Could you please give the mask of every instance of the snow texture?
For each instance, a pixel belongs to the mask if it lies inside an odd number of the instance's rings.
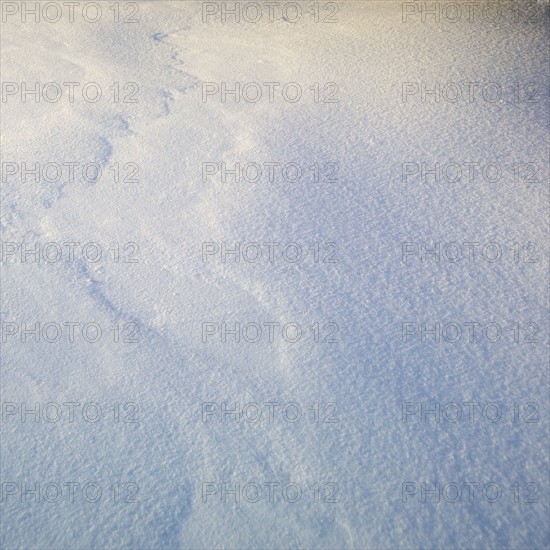
[[[1,24],[2,82],[98,82],[105,94],[96,104],[85,101],[77,87],[74,101],[21,101],[21,95],[2,96],[2,163],[98,163],[101,177],[34,178],[2,172],[2,243],[100,243],[104,254],[98,262],[65,255],[56,263],[3,256],[1,270],[1,547],[26,549],[311,548],[397,549],[549,548],[548,207],[548,4],[521,2],[522,16],[453,21],[413,15],[404,22],[402,1],[339,1],[336,23],[322,23],[331,8],[319,3],[321,23],[315,21],[310,2],[299,2],[305,14],[297,22],[275,10],[275,20],[221,22],[219,13],[203,22],[203,2],[137,2],[137,23],[115,23],[107,1],[97,24],[66,14],[56,23],[11,16]],[[496,162],[504,171],[497,183],[477,175],[473,181],[402,179],[403,163]],[[255,262],[203,255],[203,243],[300,243],[305,257],[295,264],[280,258]],[[255,183],[202,175],[204,163],[298,163],[305,172],[299,182],[262,178]],[[449,101],[415,93],[403,101],[403,83],[473,83],[499,82],[507,90],[499,101]],[[203,342],[204,323],[299,323],[304,335],[296,344],[281,338],[222,342],[220,332]],[[474,422],[402,416],[404,403],[500,403],[504,418],[490,423],[477,408]],[[304,417],[292,423],[277,409],[272,423],[265,412],[259,422],[202,416],[204,403],[299,403]],[[68,341],[66,330],[58,343],[9,333],[13,326],[96,322],[104,330],[98,342]],[[403,262],[404,243],[480,242],[475,261],[420,260],[419,252]],[[220,101],[220,93],[203,100],[204,84],[280,82],[273,102]],[[104,492],[96,503],[64,492],[58,503],[20,494],[23,486],[96,482]],[[52,403],[97,403],[103,408],[99,422],[85,420],[77,406],[74,420],[45,421],[19,411]],[[465,331],[459,342],[421,340],[420,323],[436,324],[460,323]],[[458,502],[421,496],[420,483],[458,483],[464,490]],[[221,486],[257,482],[265,489],[258,503],[221,495]],[[479,328],[474,343],[467,340],[466,322],[499,323],[503,337],[491,344]],[[285,501],[278,486],[270,503],[264,482],[299,483],[304,493],[296,503]],[[113,261],[112,243],[138,243],[137,262]],[[310,85],[336,83],[338,103],[315,102]],[[335,181],[315,181],[309,167],[333,162],[339,166]],[[114,422],[115,404],[138,404],[137,423]],[[138,182],[113,181],[113,165],[138,164]],[[138,83],[137,103],[113,102],[114,82],[126,98],[125,83]],[[304,96],[294,104],[281,98],[280,89],[288,82],[300,83]],[[113,342],[113,325],[137,330],[137,343]],[[480,257],[484,243],[502,243],[502,259],[491,263]],[[513,177],[512,164],[537,164],[537,178]],[[491,504],[481,492],[489,481],[502,487],[502,497]],[[137,485],[137,502],[123,502],[135,486],[125,486],[117,503],[112,488],[116,483]],[[338,263],[324,262],[324,243],[336,243]],[[338,324],[337,343],[324,342],[326,323]],[[327,402],[337,404],[337,423],[323,422]],[[526,403],[536,403],[538,422],[526,423]],[[336,483],[338,503],[325,502],[328,483]],[[537,343],[525,343],[529,322],[538,327]],[[405,482],[417,483],[417,493],[403,502]],[[537,243],[536,262],[527,262],[526,243]],[[405,322],[414,323],[418,331],[403,342]],[[471,502],[464,483],[480,483]],[[205,482],[219,489],[204,502]],[[538,502],[528,501],[529,483],[535,484]],[[536,100],[527,101],[529,83],[536,83]],[[321,334],[317,344],[309,327],[319,322]],[[321,422],[313,422],[313,404],[320,403]],[[312,243],[320,243],[320,261],[314,262]],[[318,503],[310,486],[318,482],[322,492]],[[514,403],[519,403],[521,421],[514,421]],[[515,502],[513,484],[519,483],[519,502]],[[130,9],[120,2],[121,19]],[[518,262],[512,243],[520,243]]]

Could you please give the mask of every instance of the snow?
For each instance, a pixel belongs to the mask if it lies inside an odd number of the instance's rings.
[[[491,24],[483,18],[421,22],[419,15],[402,22],[402,2],[338,1],[337,23],[316,23],[305,1],[300,21],[221,22],[219,15],[203,23],[202,2],[138,2],[138,23],[114,23],[106,1],[97,24],[64,15],[55,24],[11,17],[1,23],[2,83],[79,82],[74,101],[36,102],[19,94],[2,97],[2,163],[79,163],[74,176],[45,181],[2,171],[2,243],[98,243],[104,253],[98,262],[84,261],[81,251],[50,263],[7,254],[1,262],[1,548],[549,548],[548,347],[548,6],[528,2],[536,16],[515,21],[510,14]],[[404,402],[501,404],[504,418],[490,423],[476,410],[475,421],[402,419]],[[473,181],[402,179],[403,163],[496,163],[504,171],[498,183],[477,174]],[[478,90],[475,101],[422,100],[420,91],[403,100],[403,83],[461,83],[501,83],[502,101],[485,101]],[[297,183],[263,173],[259,182],[221,180],[219,172],[203,180],[203,163],[297,163],[305,172]],[[222,260],[219,252],[203,259],[204,243],[223,243],[300,243],[304,258],[293,264],[276,251],[271,263],[264,244],[260,262]],[[58,503],[21,498],[21,487],[54,483],[97,483],[104,492],[96,503],[64,492]],[[265,94],[257,103],[203,95],[205,83],[236,84],[280,82],[272,103]],[[260,422],[203,417],[203,403],[262,404]],[[204,335],[204,326],[256,323],[264,329],[257,343]],[[30,407],[79,402],[72,422],[65,406],[59,422],[21,420],[21,402]],[[420,325],[459,323],[464,332],[459,342],[421,342]],[[265,489],[259,502],[222,502],[220,484],[251,483]],[[464,491],[459,502],[421,500],[420,483],[458,483]],[[21,340],[21,325],[56,323],[65,329],[58,342]],[[442,261],[402,260],[404,242],[441,244]],[[449,242],[477,242],[475,261],[447,262],[442,248]],[[271,343],[265,323],[298,323],[304,333],[297,343],[287,341],[278,328]],[[502,326],[501,340],[491,344],[479,328],[474,343],[467,339],[467,322]],[[139,165],[138,182],[112,181],[115,162],[128,177],[127,162]],[[79,91],[88,82],[97,82],[105,95],[96,103],[85,102]],[[299,82],[304,96],[294,104],[281,98],[281,88]],[[536,404],[538,422],[525,422],[529,408],[514,422],[514,404]],[[94,322],[103,330],[98,342],[86,342],[78,327]],[[284,500],[280,486],[298,482],[303,496],[295,503]],[[489,263],[481,255],[484,244],[500,243],[503,258]],[[480,487],[497,482],[504,491],[498,502],[487,502]],[[282,404],[299,403],[304,416],[292,423],[282,413]],[[82,417],[82,404],[99,403],[102,417],[93,422]],[[101,178],[83,178],[80,167],[91,162],[102,167]],[[112,101],[116,81],[122,99],[139,87],[137,104]],[[338,84],[337,103],[314,102],[315,82],[323,99]],[[115,483],[125,498],[138,486],[137,502],[114,502]],[[336,423],[312,420],[316,402],[323,421],[337,404]],[[326,163],[338,164],[335,183],[324,181]],[[403,502],[405,482],[418,484],[418,494]],[[527,483],[536,483],[538,502],[526,503]],[[325,243],[336,243],[338,264],[321,261],[333,249]],[[413,323],[417,333],[403,342],[403,323]],[[464,488],[468,482],[480,484],[471,503]],[[137,404],[136,422],[115,422],[116,402],[121,418],[128,420]],[[137,330],[137,342],[113,341],[116,325],[122,341]],[[206,483],[214,483],[219,492],[203,500]],[[264,483],[279,482],[270,503]],[[529,163],[538,166],[537,181],[528,181]],[[64,323],[79,323],[72,343]],[[334,328],[338,324],[337,343],[322,342]],[[321,502],[334,485],[338,502]],[[265,403],[280,403],[271,422]],[[538,343],[524,342],[536,324]],[[316,163],[321,167],[321,182],[308,169]],[[118,242],[122,261],[114,261],[112,245]],[[513,483],[520,483],[520,502],[514,502]],[[521,164],[520,178],[513,178],[512,164]],[[314,484],[321,486],[321,501],[315,502]],[[319,323],[319,343],[311,327]],[[512,243],[519,243],[518,262]]]

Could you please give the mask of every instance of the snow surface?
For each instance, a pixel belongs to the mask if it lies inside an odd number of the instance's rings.
[[[22,422],[16,417],[4,417],[1,426],[1,475],[3,483],[96,482],[105,490],[101,500],[52,503],[4,495],[0,507],[2,548],[549,548],[548,345],[548,11],[531,22],[401,22],[401,2],[339,2],[338,24],[320,24],[305,16],[300,22],[202,23],[200,2],[139,2],[139,24],[115,24],[106,17],[99,22],[2,22],[2,82],[98,81],[105,91],[114,81],[139,83],[139,104],[6,101],[2,106],[3,162],[98,162],[105,168],[99,181],[24,182],[13,176],[2,182],[2,242],[58,242],[139,243],[139,263],[67,261],[56,263],[2,262],[2,322],[96,322],[106,332],[99,342],[25,342],[10,336],[1,346],[1,397],[3,403],[98,402],[106,412],[100,422]],[[538,82],[541,100],[531,103],[401,101],[402,82],[466,81]],[[406,241],[539,243],[539,263],[503,262],[401,262],[401,243]],[[338,263],[239,262],[201,261],[202,242],[338,243]],[[338,182],[221,183],[218,177],[202,182],[202,162],[339,163]],[[540,183],[514,182],[509,172],[497,183],[402,182],[402,162],[538,163]],[[202,101],[203,82],[261,82],[338,83],[338,103],[313,103],[310,95],[296,103]],[[402,343],[402,322],[496,322],[505,328],[501,342]],[[506,422],[402,422],[404,402],[499,402],[506,410]],[[299,322],[305,332],[301,342],[222,343],[219,338],[201,342],[202,322]],[[292,424],[277,416],[274,422],[201,422],[201,403],[299,402],[308,418]],[[505,490],[499,502],[490,503],[476,495],[474,502],[402,501],[402,482],[498,482]],[[203,482],[252,482],[301,483],[305,493],[298,503],[288,503],[277,492],[275,502],[221,502],[219,494],[202,502]],[[115,163],[138,162],[140,183],[113,183],[108,167]],[[106,415],[114,403],[137,402],[139,423],[115,423]],[[509,326],[514,321],[539,325],[538,344],[515,344]],[[539,423],[512,423],[510,409],[516,403],[536,402],[541,417]],[[109,488],[116,482],[139,484],[139,503],[114,503]],[[113,343],[108,326],[133,322],[139,327],[139,343]],[[339,343],[314,343],[308,325],[337,322]],[[337,482],[339,503],[315,502],[307,485]],[[312,423],[310,405],[337,403],[339,423]],[[539,484],[538,503],[514,503],[510,485]]]

